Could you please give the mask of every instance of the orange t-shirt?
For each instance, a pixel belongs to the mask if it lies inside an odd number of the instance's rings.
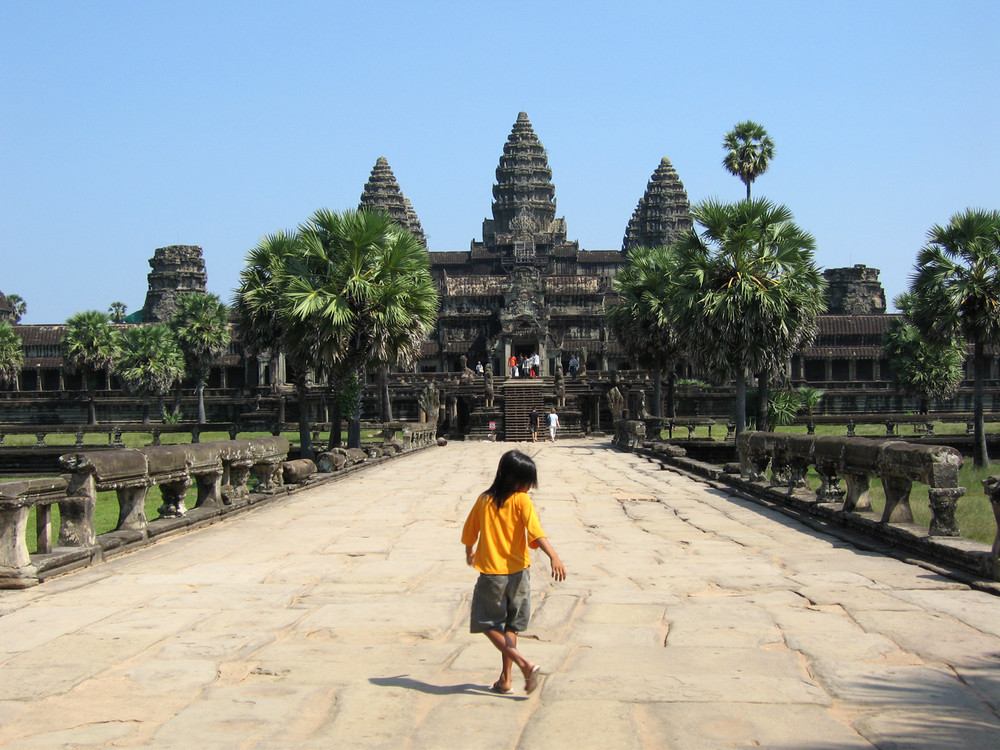
[[[465,523],[462,534],[462,544],[475,547],[474,567],[482,573],[489,575],[514,574],[531,566],[529,548],[537,548],[537,539],[545,536],[530,496],[523,491],[510,496],[499,509],[490,497],[484,494],[478,498]]]

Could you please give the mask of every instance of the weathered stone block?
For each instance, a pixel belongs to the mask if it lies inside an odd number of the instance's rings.
[[[284,483],[289,484],[296,484],[304,482],[317,473],[317,466],[311,459],[298,459],[284,462],[282,466],[282,474]]]

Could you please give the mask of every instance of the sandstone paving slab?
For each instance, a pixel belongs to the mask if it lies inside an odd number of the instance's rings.
[[[406,597],[387,599],[358,598],[320,607],[307,614],[300,623],[300,627],[306,629],[328,629],[342,633],[348,630],[367,630],[371,632],[402,632],[441,635],[452,627],[455,617],[455,603],[453,599],[433,595],[411,594]]]
[[[408,737],[413,732],[415,724],[427,711],[428,696],[408,685],[405,677],[387,679],[380,684],[372,683],[337,689],[335,703],[322,724],[308,734],[300,733],[294,744],[295,750],[328,750],[332,748],[389,749],[409,747]],[[289,743],[286,737],[260,739],[252,745],[255,750],[288,750]]]
[[[270,608],[254,610],[219,610],[190,626],[190,632],[219,633],[267,633],[279,635],[292,627],[303,617],[303,612],[292,608],[285,609]]]
[[[136,609],[110,609],[107,618],[87,626],[87,632],[94,633],[108,632],[118,635],[126,635],[131,634],[143,636],[149,635],[158,638],[166,638],[194,627],[197,623],[207,620],[216,614],[216,608],[208,609],[180,608],[181,609],[143,607]]]
[[[86,679],[102,671],[106,667],[92,663],[63,660],[58,669],[40,670],[34,666],[20,667],[7,663],[2,666],[3,679],[0,683],[0,701],[13,700],[20,700],[24,701],[39,700],[51,695],[57,695],[67,692]]]
[[[1000,637],[1000,597],[983,592],[970,590],[936,590],[904,590],[895,592],[894,596],[921,609],[937,611],[948,615],[985,634]]]
[[[213,658],[220,661],[244,657],[255,652],[275,639],[272,632],[227,632],[211,631],[192,631],[181,633],[159,643],[158,648],[160,658],[169,659],[206,659]]]
[[[659,604],[621,603],[611,603],[604,601],[589,600],[585,609],[579,616],[580,622],[589,623],[624,625],[640,625],[660,627],[663,623],[665,607]]]
[[[921,711],[893,710],[879,711],[856,722],[857,730],[880,750],[911,750],[915,748],[959,748],[971,750],[994,750],[1000,746],[1000,722],[985,719],[981,712],[955,711],[931,714]]]
[[[834,717],[823,707],[811,705],[777,705],[731,702],[709,703],[660,702],[637,705],[637,714],[642,724],[646,747],[664,750],[716,750],[725,747],[804,748],[811,750],[870,750],[871,744],[848,725]]]
[[[312,637],[291,638],[265,647],[253,655],[251,672],[261,679],[277,684],[327,685],[350,686],[364,683],[375,678],[381,678],[402,673],[436,676],[445,666],[455,661],[462,647],[454,643],[397,642],[372,646],[360,646],[355,643],[345,643],[334,636],[327,639]],[[481,647],[487,655],[493,656],[499,674],[499,653],[482,637]]]
[[[659,627],[599,624],[593,623],[577,623],[570,629],[567,639],[578,646],[596,648],[624,646],[654,648],[663,646],[669,629],[665,626]]]
[[[37,602],[34,606],[23,608],[4,616],[0,622],[0,630],[3,636],[0,640],[0,661],[9,656],[34,649],[69,633],[73,633],[90,624],[108,617],[114,610],[100,605],[82,606],[61,606],[55,601],[48,599]]]
[[[881,633],[904,649],[917,654],[926,661],[959,664],[978,660],[984,655],[1000,655],[1000,638],[979,631],[949,616],[931,611],[906,612],[865,610],[853,613],[854,618],[866,631]]]
[[[55,748],[101,748],[119,746],[134,734],[140,726],[131,722],[97,722],[74,726],[61,730],[40,732],[4,743],[6,750],[51,750]]]
[[[583,701],[562,700],[554,701],[545,700],[529,717],[516,746],[519,750],[541,750],[561,748],[638,748],[644,746],[643,733],[636,718],[636,710],[633,705],[595,699]],[[482,744],[481,747],[503,747],[503,745]]]
[[[794,703],[829,705],[830,699],[805,673],[797,655],[787,651],[760,649],[667,647],[660,649],[634,649],[622,648],[580,649],[573,652],[564,671],[551,677],[543,688],[545,700],[587,700],[599,696],[606,699],[633,702],[683,701],[687,702],[716,701],[738,701],[751,695],[761,703]]]
[[[864,586],[847,586],[840,584],[811,583],[805,586],[797,587],[796,591],[814,605],[839,605],[850,613],[867,610],[888,611],[919,611],[920,607],[898,597],[895,592],[887,587],[871,588]]]
[[[668,646],[701,647],[757,648],[782,642],[782,634],[767,611],[761,607],[746,601],[721,598],[690,598],[683,604],[667,608],[664,616],[669,623]]]
[[[864,576],[851,572],[832,569],[830,565],[825,571],[803,571],[793,564],[788,566],[790,571],[787,575],[789,580],[806,588],[815,586],[838,587],[856,587],[873,589],[885,587]]]
[[[477,686],[459,684],[445,687],[449,692],[447,702],[440,702],[423,716],[408,739],[407,746],[416,749],[482,748],[509,747],[512,740],[517,737],[530,713],[531,702],[516,697],[494,694]]]
[[[34,744],[52,742],[62,733],[73,730],[76,741],[71,746],[86,745],[87,729],[103,724],[127,726],[136,734],[139,727],[165,722],[192,700],[192,688],[203,688],[214,680],[216,673],[213,667],[198,683],[170,681],[169,689],[155,685],[149,691],[143,683],[134,681],[126,674],[109,674],[85,681],[65,694],[27,703],[20,714],[0,724],[0,745],[6,747],[18,741]]]
[[[832,696],[856,706],[902,706],[908,709],[925,711],[930,715],[946,715],[957,710],[977,712],[983,708],[980,698],[949,671],[929,666],[898,666],[833,660],[828,662],[814,662],[812,672]]]
[[[811,660],[880,661],[892,654],[898,664],[903,655],[896,644],[879,634],[865,632],[858,624],[837,606],[828,609],[783,607],[772,609],[772,616],[780,628],[787,646],[806,655]],[[914,663],[923,663],[918,657],[911,657]]]
[[[189,586],[182,591],[163,594],[146,604],[151,609],[183,609],[214,610],[220,602],[226,601],[228,606],[250,609],[281,608],[286,607],[298,591],[295,586],[284,584],[268,584],[246,583],[223,584],[214,584]]]
[[[198,701],[183,709],[165,723],[153,734],[152,743],[155,747],[196,747],[207,738],[217,747],[237,747],[265,738],[287,737],[290,723],[307,713],[325,715],[331,712],[336,700],[336,691],[330,687],[252,684],[216,686],[208,689],[200,696]]]

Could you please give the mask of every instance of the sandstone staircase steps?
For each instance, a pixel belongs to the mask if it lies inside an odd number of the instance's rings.
[[[530,440],[531,436],[528,421],[529,414],[532,408],[537,409],[540,416],[544,418],[544,402],[543,395],[547,388],[551,391],[552,383],[546,383],[547,378],[536,378],[532,379],[507,379],[504,386],[504,397],[505,441],[521,441]]]

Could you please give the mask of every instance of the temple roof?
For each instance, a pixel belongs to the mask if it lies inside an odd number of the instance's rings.
[[[400,187],[385,157],[379,156],[376,161],[368,181],[365,185],[359,204],[359,210],[369,209],[380,210],[390,215],[399,225],[408,230],[426,247],[426,239],[418,218],[408,198],[402,194]]]

